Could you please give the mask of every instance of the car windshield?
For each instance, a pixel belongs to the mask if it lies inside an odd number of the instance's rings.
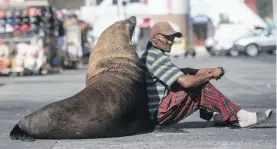
[[[268,31],[268,35],[276,35],[276,29],[277,28],[273,27]]]
[[[276,28],[274,27],[268,27],[270,28],[266,29],[259,34],[259,35],[263,35],[267,36],[272,35],[276,35]]]

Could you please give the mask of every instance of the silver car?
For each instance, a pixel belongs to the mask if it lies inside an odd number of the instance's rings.
[[[276,54],[276,26],[272,27],[271,27],[264,30],[259,33],[253,33],[249,35],[246,37],[240,38],[236,40],[235,41],[233,47],[230,49],[229,54],[232,56],[238,56],[240,52],[241,53],[245,53],[248,56],[256,56],[260,53],[263,52],[267,52],[271,54]]]

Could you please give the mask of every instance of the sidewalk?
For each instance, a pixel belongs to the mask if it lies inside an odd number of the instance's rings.
[[[276,149],[276,119],[275,117],[267,123],[251,129],[234,129],[222,127],[214,127],[213,122],[207,122],[199,118],[199,111],[171,127],[179,129],[183,131],[171,131],[163,132],[157,131],[150,133],[123,137],[113,138],[84,139],[76,140],[37,140],[34,142],[25,142],[10,140],[9,133],[14,125],[18,122],[20,118],[48,104],[71,96],[83,89],[85,85],[85,77],[86,69],[79,69],[81,70],[65,71],[58,75],[50,75],[30,77],[20,77],[12,79],[8,78],[3,79],[6,85],[0,87],[0,149],[182,149],[186,148],[191,149]],[[205,58],[173,59],[173,62],[180,67],[188,67],[192,66],[199,68],[221,65],[226,69],[226,73],[220,81],[211,81],[217,87],[234,102],[251,111],[263,111],[268,108],[276,109],[276,64],[254,60],[240,59],[233,59],[224,57],[210,58]]]

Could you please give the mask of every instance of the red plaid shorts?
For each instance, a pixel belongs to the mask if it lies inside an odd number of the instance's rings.
[[[237,120],[235,115],[241,108],[233,103],[228,99],[216,88],[210,83],[203,84],[203,85],[196,88],[186,89],[182,88],[181,86],[177,84],[172,85],[171,91],[169,93],[167,97],[163,99],[158,108],[157,113],[157,119],[158,125],[168,126],[176,123],[180,121],[199,109],[203,109],[207,111],[221,113],[225,121],[232,121]]]

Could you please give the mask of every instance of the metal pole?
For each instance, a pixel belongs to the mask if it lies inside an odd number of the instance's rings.
[[[126,0],[124,0],[122,3],[123,12],[123,16],[125,20],[127,15],[126,11],[126,7],[127,3]],[[123,5],[124,2],[126,4]]]
[[[123,4],[123,0],[117,0],[118,14],[119,17],[122,18],[124,17]]]
[[[273,4],[273,18],[274,24],[276,24],[277,26],[276,17],[276,0],[272,0]]]
[[[192,38],[192,34],[193,34],[192,32],[193,30],[191,17],[191,13],[190,0],[186,0],[187,10],[187,16],[186,14],[187,20],[186,18],[187,22],[187,41],[186,39],[187,43],[187,46],[190,46],[186,48],[193,48],[191,47],[193,43]]]

